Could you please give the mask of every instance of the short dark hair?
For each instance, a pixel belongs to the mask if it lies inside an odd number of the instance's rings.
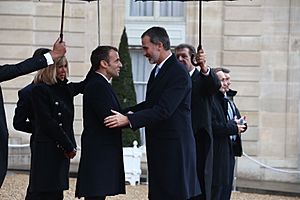
[[[50,49],[46,48],[39,48],[35,50],[32,57],[35,57],[43,55],[51,51]]]
[[[154,44],[158,44],[160,42],[162,43],[165,50],[170,50],[170,40],[166,30],[164,28],[160,27],[151,27],[142,34],[141,38],[145,38],[143,37],[148,36],[150,37],[150,42]]]
[[[189,54],[191,57],[196,54],[196,52],[195,48],[191,45],[183,43],[184,44],[179,44],[179,45],[175,47],[175,52],[181,49],[187,48],[189,50]]]
[[[99,69],[100,62],[103,60],[106,60],[104,61],[109,62],[109,53],[112,49],[113,50],[117,52],[118,52],[118,49],[116,47],[110,46],[98,46],[97,48],[93,50],[91,55],[90,60],[92,65],[91,69],[95,71]]]
[[[213,71],[216,73],[223,70],[222,69],[221,67],[216,67],[212,69],[214,70]]]
[[[222,71],[224,73],[230,73],[230,70],[226,68],[222,67],[216,67],[212,69],[214,70],[213,71],[216,73],[220,71]]]
[[[230,70],[226,68],[222,67],[222,71],[225,73],[230,73]]]

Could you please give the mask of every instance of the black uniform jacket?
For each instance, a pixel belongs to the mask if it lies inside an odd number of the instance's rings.
[[[69,185],[69,169],[70,161],[64,154],[64,152],[69,152],[76,148],[76,144],[74,136],[73,126],[74,114],[74,110],[73,97],[83,91],[84,85],[73,83],[67,84],[67,80],[51,85],[48,85],[44,83],[36,84],[35,85],[32,90],[32,106],[35,118],[33,126],[34,130],[34,138],[32,148],[31,179],[29,190],[33,192],[39,192],[63,190],[68,189]]]
[[[116,96],[107,80],[102,75],[95,72],[92,72],[83,94],[83,118],[84,128],[81,139],[81,155],[77,180],[75,197],[84,197],[107,196],[125,193],[125,177],[123,161],[122,136],[122,132],[120,128],[110,129],[104,125],[104,118],[112,114],[111,109],[118,111],[120,111],[119,103]]]
[[[16,108],[15,109],[15,113],[13,119],[13,125],[16,130],[22,131],[28,133],[32,133],[33,131],[33,124],[34,118],[32,104],[32,97],[31,99],[32,93],[32,89],[34,85],[35,84],[31,83],[18,91],[18,97],[19,97]]]

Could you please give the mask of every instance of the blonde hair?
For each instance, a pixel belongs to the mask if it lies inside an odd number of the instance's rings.
[[[65,56],[62,56],[55,60],[54,59],[54,64],[48,66],[48,67],[38,70],[38,71],[34,78],[34,83],[45,83],[49,85],[53,85],[53,84],[57,83],[57,68],[59,68],[61,66],[66,65],[67,70],[66,74],[68,77],[68,62]]]

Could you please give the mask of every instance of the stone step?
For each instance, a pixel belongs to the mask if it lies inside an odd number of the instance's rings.
[[[300,183],[296,183],[280,182],[271,181],[253,180],[241,179],[237,179],[236,181],[237,186],[237,190],[243,192],[248,192],[266,194],[275,194],[279,195],[296,196],[300,196]]]

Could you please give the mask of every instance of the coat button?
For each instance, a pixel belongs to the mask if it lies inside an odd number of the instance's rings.
[[[59,112],[58,115],[59,116],[61,116],[63,114]]]
[[[62,127],[64,125],[61,123],[59,123],[59,126]]]
[[[59,104],[59,102],[56,101],[55,104],[57,107]]]

